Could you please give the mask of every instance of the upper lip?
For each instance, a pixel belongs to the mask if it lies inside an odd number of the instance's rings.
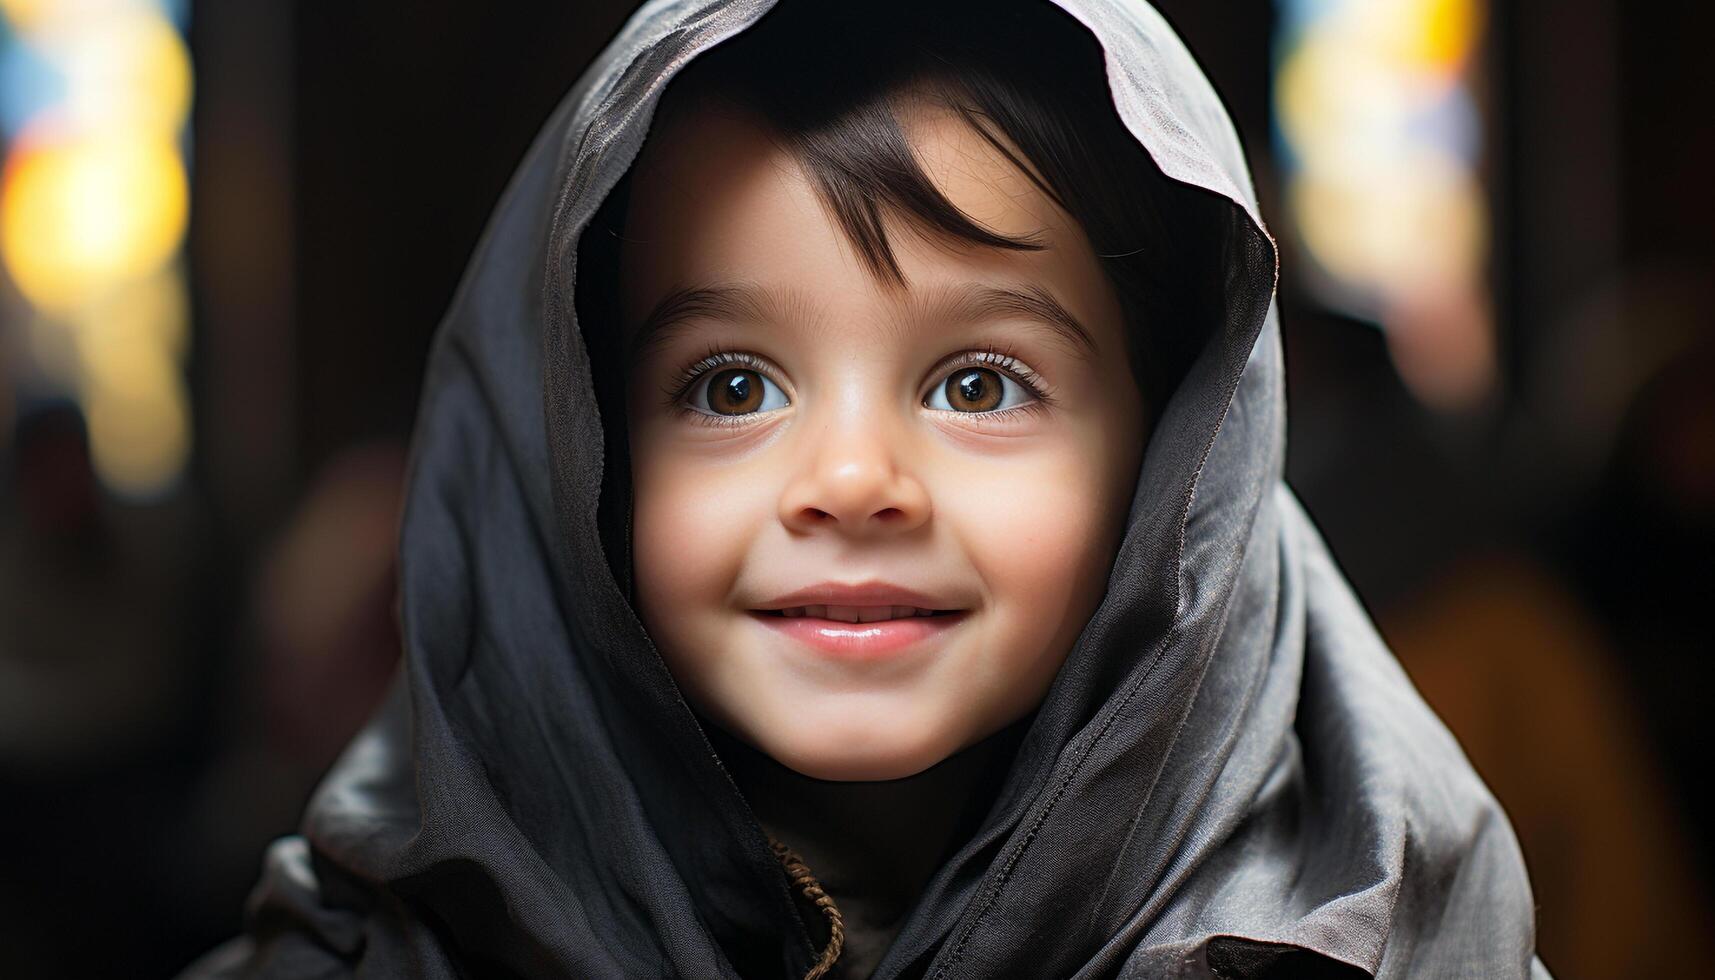
[[[922,592],[879,580],[857,583],[824,582],[805,587],[777,597],[756,608],[764,610],[777,610],[813,605],[870,606],[907,606],[930,610],[943,610],[957,608],[950,603]]]

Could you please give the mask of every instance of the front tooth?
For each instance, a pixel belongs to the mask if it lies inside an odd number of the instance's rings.
[[[859,611],[857,607],[831,604],[826,606],[826,617],[833,620],[856,623],[860,621]]]
[[[808,605],[803,607],[805,616],[815,618],[827,618],[827,606],[823,605]]]
[[[858,617],[857,621],[865,623],[886,620],[894,618],[894,607],[889,606],[883,607],[866,607],[855,609]]]

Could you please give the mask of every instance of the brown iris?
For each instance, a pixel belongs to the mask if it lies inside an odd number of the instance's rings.
[[[757,372],[746,369],[732,369],[718,372],[710,380],[708,398],[711,409],[720,414],[739,415],[754,411],[761,406],[763,398],[763,382]]]
[[[960,411],[981,412],[993,410],[999,404],[1004,393],[1001,379],[995,371],[982,368],[971,368],[958,371],[949,377],[945,385],[949,406]]]

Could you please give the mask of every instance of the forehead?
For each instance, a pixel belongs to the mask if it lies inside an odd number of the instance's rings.
[[[653,305],[673,291],[707,281],[743,279],[796,292],[817,306],[880,301],[898,303],[940,283],[1006,280],[1036,284],[1073,306],[1084,305],[1081,315],[1098,319],[1106,310],[1089,308],[1112,294],[1081,228],[1016,166],[949,108],[906,94],[895,106],[900,124],[924,172],[949,201],[977,223],[1006,236],[1031,236],[1047,247],[1040,251],[1002,250],[951,240],[891,215],[886,219],[888,235],[907,277],[904,293],[874,278],[840,228],[795,155],[757,115],[731,103],[704,101],[672,114],[649,139],[633,171],[631,196],[621,251],[623,307],[628,326],[637,324]]]

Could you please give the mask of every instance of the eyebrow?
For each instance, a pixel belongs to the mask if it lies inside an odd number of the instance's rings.
[[[931,290],[925,298],[914,300],[894,329],[908,329],[912,323],[967,324],[1014,318],[1042,329],[1071,356],[1094,364],[1100,356],[1090,331],[1046,289],[1034,283],[1008,284],[965,283]],[[722,281],[670,291],[643,319],[627,345],[627,364],[634,364],[703,320],[719,320],[778,325],[790,321],[822,322],[813,305],[795,290],[772,289],[749,281]]]
[[[653,351],[669,343],[698,320],[719,320],[774,324],[786,322],[807,311],[807,306],[795,292],[770,289],[750,282],[724,281],[692,287],[679,288],[665,295],[642,321],[627,344],[627,363],[633,365]]]

